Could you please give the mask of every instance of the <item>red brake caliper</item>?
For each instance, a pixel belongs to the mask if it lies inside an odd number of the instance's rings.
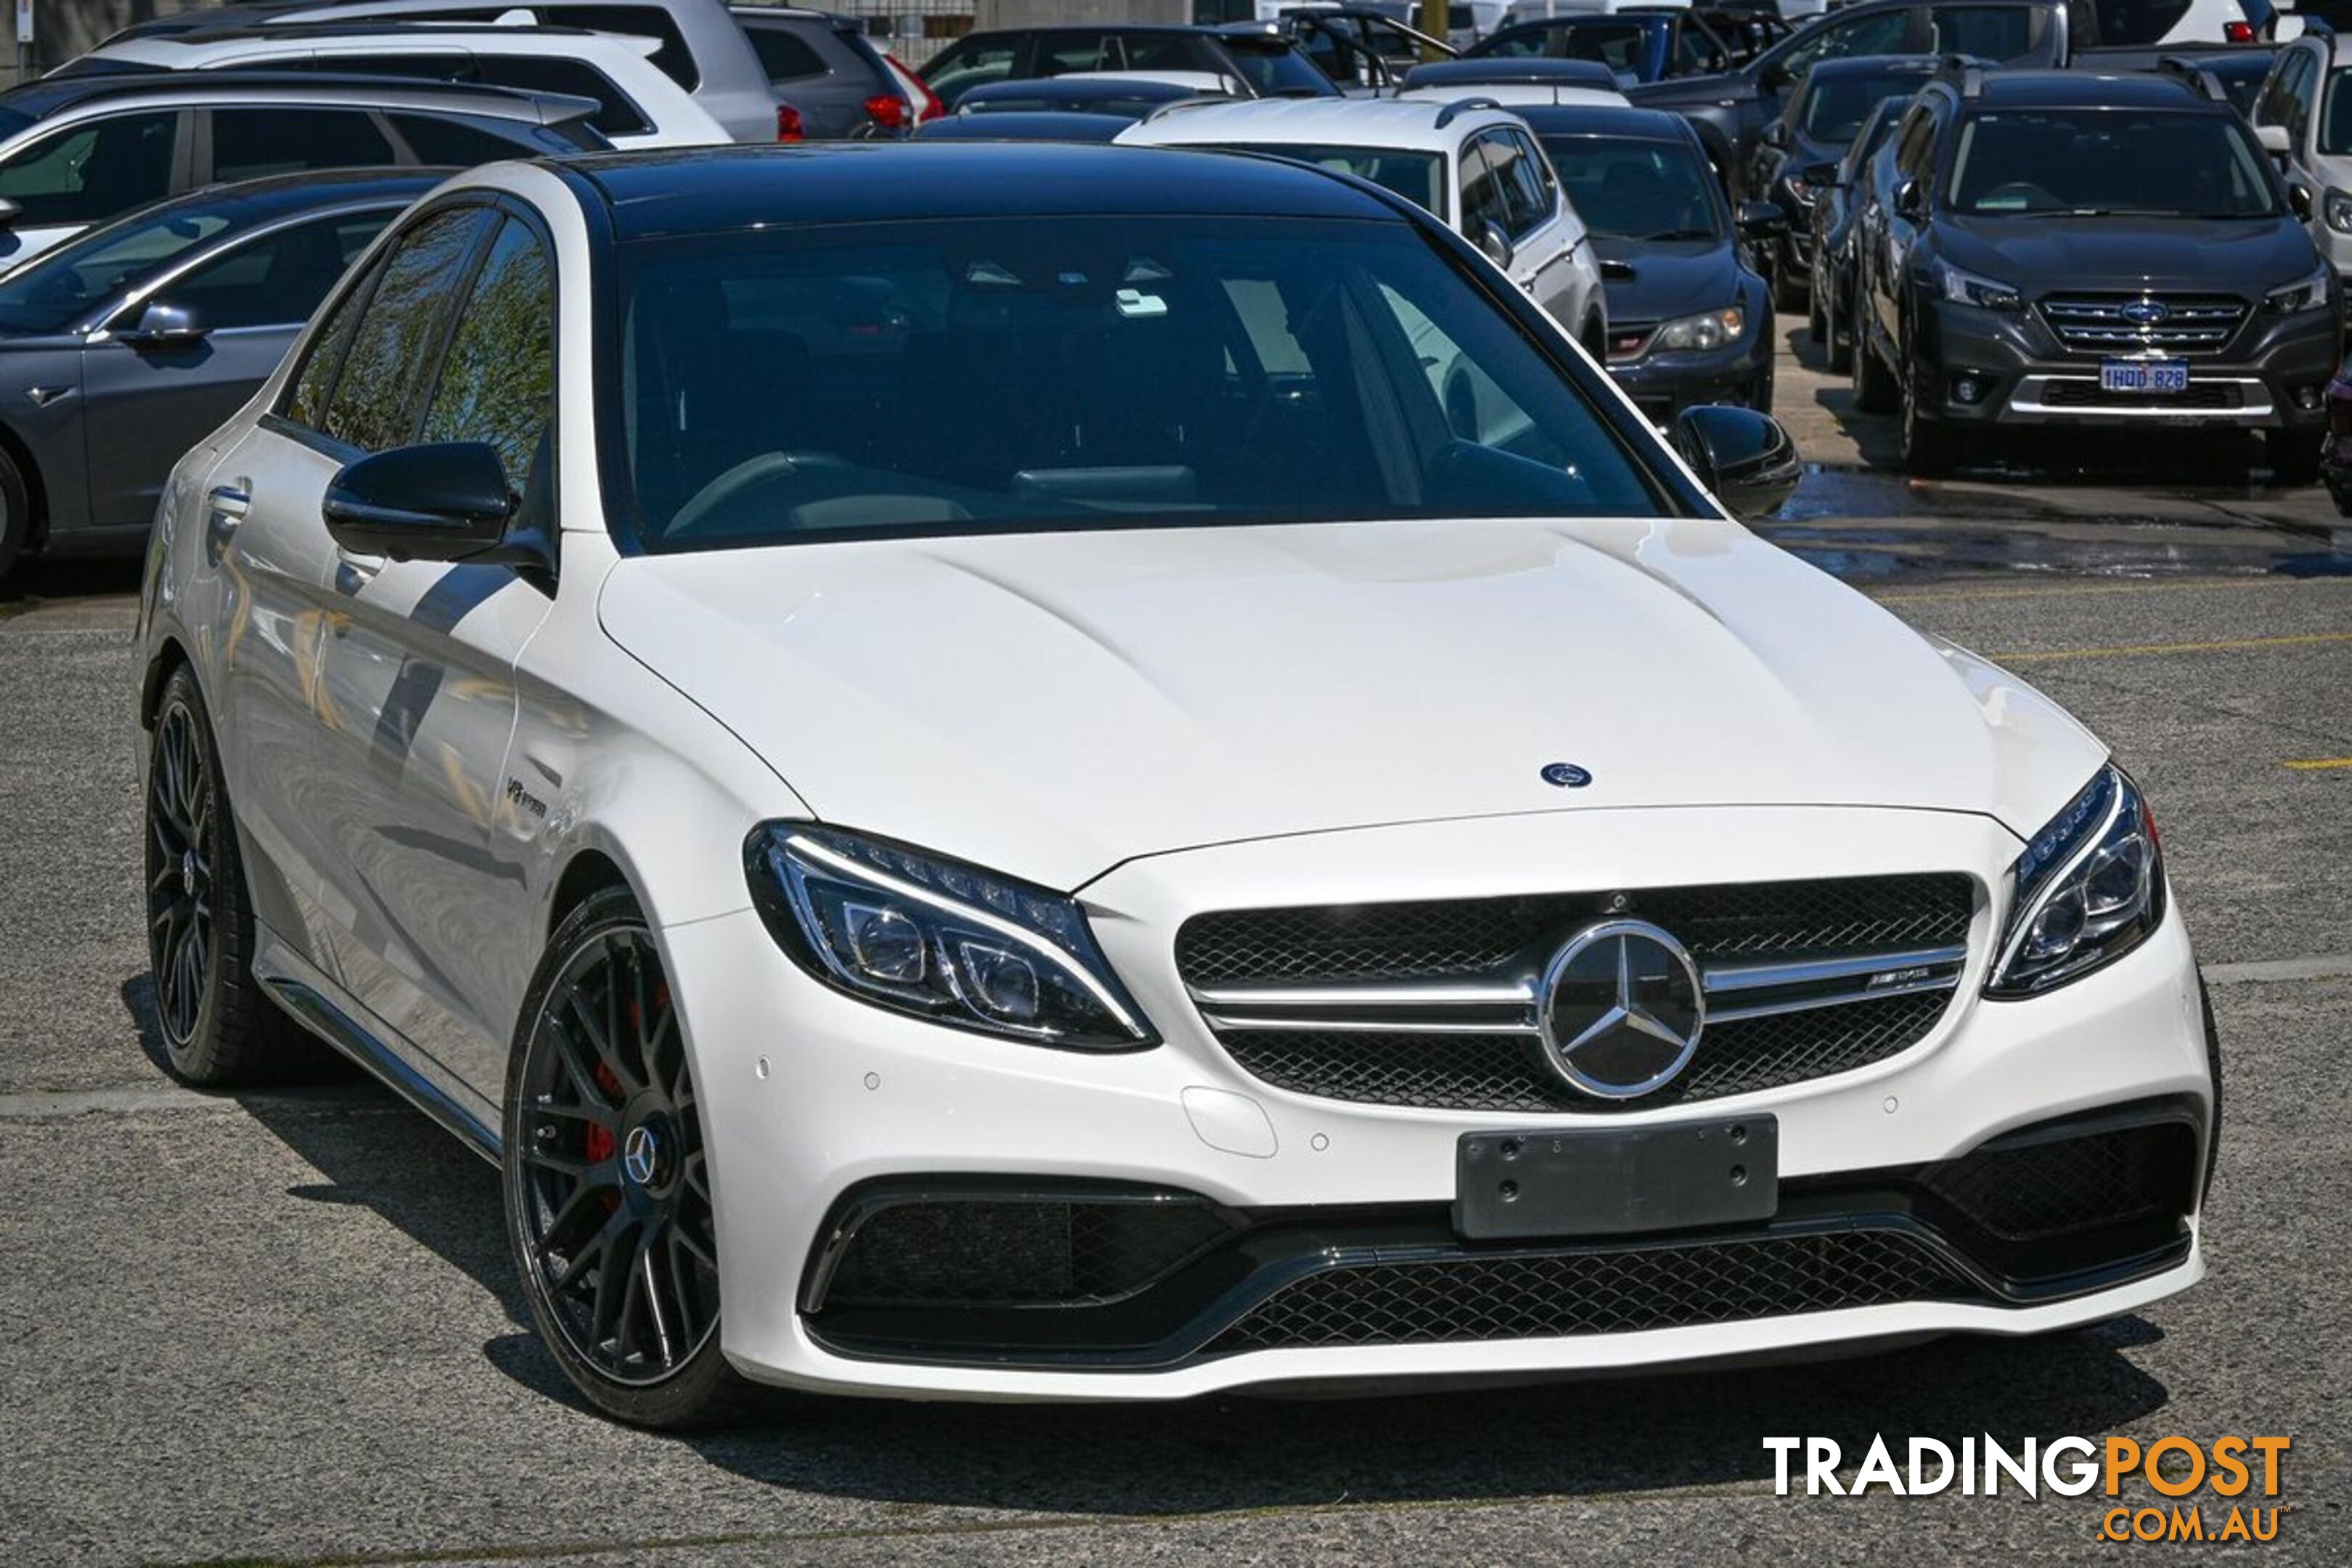
[[[606,1126],[592,1124],[585,1129],[583,1151],[585,1159],[592,1163],[602,1163],[614,1157],[617,1147],[614,1133]],[[595,1065],[593,1076],[599,1088],[614,1101],[622,1099],[621,1084],[607,1065],[600,1061]],[[608,1212],[619,1205],[618,1193],[608,1193],[604,1198]]]

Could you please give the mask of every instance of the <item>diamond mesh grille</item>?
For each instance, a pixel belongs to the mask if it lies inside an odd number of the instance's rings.
[[[1212,1353],[1292,1347],[1456,1342],[1610,1333],[1735,1321],[1839,1309],[1979,1294],[1922,1244],[1898,1233],[1862,1231],[1661,1247],[1342,1267],[1307,1277],[1277,1292],[1212,1342]]]
[[[1117,1299],[1159,1280],[1230,1234],[1235,1222],[1226,1212],[1195,1196],[1171,1196],[1164,1200],[1138,1203],[1013,1200],[919,1202],[886,1208],[856,1230],[825,1294],[827,1305],[1071,1303]]]

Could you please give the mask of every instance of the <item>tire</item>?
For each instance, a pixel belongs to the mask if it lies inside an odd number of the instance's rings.
[[[1771,278],[1771,301],[1776,312],[1793,313],[1807,307],[1809,290],[1803,285],[1801,276],[1784,248],[1776,254]]]
[[[1881,359],[1867,330],[1857,321],[1854,329],[1852,363],[1853,389],[1856,409],[1865,413],[1881,414],[1896,412],[1902,397],[1898,379]]]
[[[0,582],[7,577],[29,538],[32,521],[28,489],[19,468],[5,450],[0,450]]]
[[[1902,377],[1900,395],[1901,412],[1900,448],[1903,466],[1909,474],[1924,478],[1940,477],[1949,472],[1957,455],[1956,432],[1948,425],[1930,416],[1920,408],[1916,376]]]
[[[169,676],[157,704],[142,809],[149,943],[159,1031],[168,1068],[184,1082],[205,1087],[224,1087],[300,1076],[324,1064],[322,1048],[266,996],[249,969],[255,945],[252,910],[216,747],[195,679],[184,665]]]
[[[717,1241],[699,1110],[681,1032],[647,921],[625,889],[596,892],[558,926],[532,978],[510,1055],[503,1122],[502,1184],[509,1244],[538,1333],[573,1385],[603,1414],[634,1426],[677,1431],[729,1423],[752,1412],[758,1391],[726,1362],[720,1347]]]
[[[1824,306],[1824,316],[1828,325],[1826,368],[1831,374],[1851,375],[1854,363],[1854,340],[1852,326],[1833,291]]]
[[[2312,430],[2277,429],[2263,431],[2266,464],[2279,486],[2304,486],[2315,482],[2319,478],[2323,453],[2321,434]]]
[[[1808,318],[1807,338],[1810,342],[1819,344],[1824,342],[1829,334],[1822,293],[1817,283],[1809,289],[1807,303]]]

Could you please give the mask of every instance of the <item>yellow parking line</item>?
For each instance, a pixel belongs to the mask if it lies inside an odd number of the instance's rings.
[[[2308,634],[2166,644],[2125,645],[2110,647],[2039,651],[2021,651],[1993,654],[1987,657],[2004,663],[2031,663],[2118,657],[2205,653],[2352,642],[2352,632],[2330,634]]]
[[[1901,591],[1871,595],[1882,604],[1954,601],[1988,601],[2068,596],[2086,596],[2234,589],[2276,589],[2308,586],[2314,579],[2258,578],[2207,579],[2150,583],[2084,584],[2055,586]]]
[[[2345,769],[2352,769],[2352,757],[2296,760],[2287,760],[2284,764],[2289,769],[2298,771],[2317,771]]]

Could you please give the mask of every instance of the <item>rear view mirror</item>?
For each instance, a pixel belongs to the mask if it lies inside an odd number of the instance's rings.
[[[1795,444],[1776,419],[1757,410],[1710,404],[1685,410],[1676,421],[1673,435],[1674,445],[1697,479],[1736,517],[1753,520],[1778,509],[1793,493],[1802,472]]]
[[[5,229],[14,225],[21,216],[21,208],[16,202],[5,198],[0,198],[0,229]]]
[[[2256,127],[2257,139],[2263,151],[2275,158],[2285,159],[2292,152],[2291,139],[2286,129],[2282,125],[2266,123]]]
[[[495,559],[518,504],[497,451],[484,443],[440,443],[394,448],[362,458],[343,468],[327,488],[321,508],[328,531],[339,545],[353,554],[384,556],[393,560],[461,561]]]
[[[156,300],[145,305],[135,325],[118,332],[121,341],[138,346],[167,347],[189,345],[203,341],[211,331],[193,309]]]
[[[1893,195],[1893,204],[1895,214],[1907,219],[1916,220],[1926,216],[1927,207],[1924,190],[1916,180],[1906,178],[1896,187]]]
[[[1809,187],[1826,188],[1839,184],[1840,164],[1835,159],[1811,163],[1799,171],[1799,176]]]
[[[1600,275],[1606,281],[1632,281],[1637,277],[1636,268],[1631,262],[1621,258],[1604,258],[1600,261],[1599,268]]]
[[[2309,189],[2298,184],[2291,184],[2285,188],[2289,209],[2299,221],[2310,221],[2315,211],[2312,195]]]
[[[1786,215],[1776,203],[1762,201],[1748,201],[1741,203],[1737,215],[1739,232],[1748,238],[1764,238],[1776,237],[1788,228]]]
[[[1499,225],[1489,222],[1483,226],[1478,237],[1479,248],[1499,268],[1508,269],[1515,256],[1515,248],[1510,239]]]

